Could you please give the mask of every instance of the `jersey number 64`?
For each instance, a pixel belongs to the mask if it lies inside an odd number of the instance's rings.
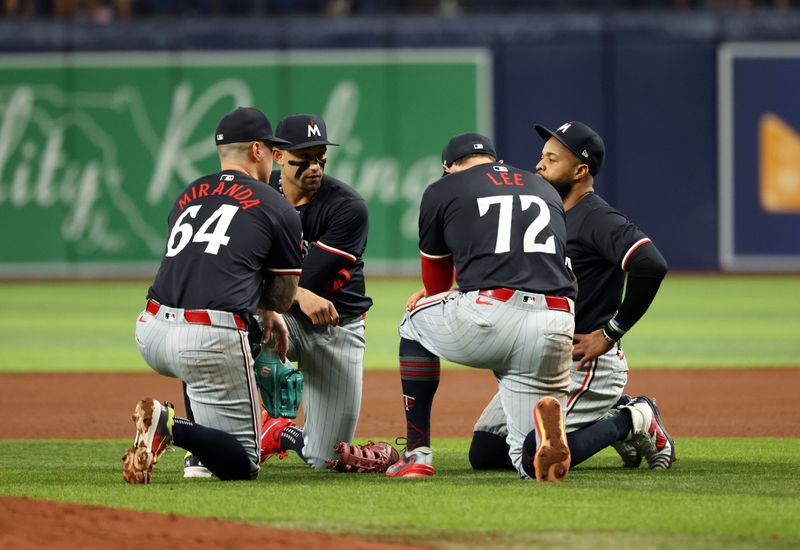
[[[183,250],[190,242],[207,242],[205,253],[217,255],[221,246],[227,246],[230,240],[227,231],[232,220],[240,206],[226,205],[220,206],[201,226],[195,234],[191,223],[183,223],[187,216],[194,220],[203,205],[195,205],[188,208],[178,217],[167,241],[166,257],[174,257]],[[214,225],[213,231],[209,230]]]

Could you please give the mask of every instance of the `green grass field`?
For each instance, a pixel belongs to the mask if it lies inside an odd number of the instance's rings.
[[[235,520],[277,527],[371,537],[388,542],[425,542],[441,548],[521,548],[558,545],[568,547],[733,548],[800,547],[800,439],[683,439],[677,441],[679,461],[670,471],[622,470],[613,451],[605,451],[573,471],[564,485],[523,482],[512,472],[474,473],[468,468],[466,439],[434,439],[436,478],[425,480],[394,480],[378,475],[349,475],[311,471],[294,456],[268,462],[257,482],[227,482],[182,479],[182,453],[176,450],[161,457],[151,486],[127,486],[121,479],[120,458],[130,441],[34,441],[0,440],[0,494]],[[623,342],[633,368],[694,367],[800,366],[800,320],[800,277],[669,276],[649,313]],[[148,371],[133,342],[134,320],[143,305],[147,281],[120,283],[0,283],[0,372]],[[407,296],[418,287],[418,281],[371,279],[367,287],[376,302],[368,317],[366,366],[371,369],[395,369],[398,340],[396,329]]]
[[[675,275],[668,277],[649,312],[623,342],[633,368],[679,367],[799,366],[800,322],[800,277],[724,277]],[[134,321],[144,303],[148,281],[122,283],[3,283],[0,288],[0,372],[91,371],[140,371],[147,368],[139,355],[133,340]],[[416,279],[374,279],[368,280],[368,291],[376,303],[368,315],[366,369],[395,369],[398,340],[397,329],[407,297],[420,285]]]
[[[753,547],[776,545],[795,547],[800,543],[800,477],[800,439],[684,439],[676,442],[681,459],[671,471],[658,472],[618,469],[616,454],[607,450],[573,471],[564,485],[521,482],[513,472],[472,473],[466,458],[467,440],[435,440],[437,477],[425,480],[393,480],[381,475],[350,475],[310,470],[295,457],[267,462],[257,482],[220,483],[214,480],[183,480],[181,451],[167,452],[154,470],[154,482],[147,487],[123,484],[118,461],[129,441],[0,441],[0,494],[13,495],[197,516],[210,516],[278,527],[376,537],[382,540],[451,543],[458,546],[519,547],[551,542],[571,548],[590,544],[595,547]]]

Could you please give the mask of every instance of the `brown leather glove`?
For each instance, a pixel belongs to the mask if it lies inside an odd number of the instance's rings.
[[[348,473],[382,473],[399,460],[399,453],[393,446],[386,442],[376,442],[370,441],[364,445],[354,445],[347,442],[341,442],[334,446],[334,450],[341,455],[341,459],[326,459],[327,468]]]

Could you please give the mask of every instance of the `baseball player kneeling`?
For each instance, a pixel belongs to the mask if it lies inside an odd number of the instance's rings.
[[[587,459],[611,444],[622,457],[623,467],[638,467],[645,458],[651,470],[670,469],[675,459],[675,443],[667,431],[655,399],[644,395],[633,399],[623,393],[628,377],[628,364],[619,340],[644,315],[655,296],[667,271],[666,262],[652,241],[626,217],[594,193],[594,181],[603,163],[606,148],[599,135],[582,122],[567,122],[554,131],[538,125],[536,130],[545,142],[536,169],[561,195],[566,213],[567,253],[578,282],[574,360],[571,370],[571,385],[566,411],[566,425],[573,466]],[[469,461],[475,469],[509,468],[506,417],[498,393],[490,402],[475,425]]]
[[[342,454],[335,449],[339,443],[352,441],[359,416],[362,391],[365,319],[373,301],[365,294],[363,254],[367,243],[368,219],[366,203],[349,185],[325,174],[327,147],[337,145],[328,140],[326,125],[322,118],[313,114],[295,114],[282,119],[276,127],[276,136],[288,143],[275,148],[275,160],[279,166],[270,179],[270,185],[282,194],[295,209],[303,228],[303,250],[302,273],[293,306],[284,316],[290,335],[288,358],[297,363],[305,378],[302,399],[305,425],[301,428],[288,418],[272,418],[264,411],[261,447],[262,461],[274,455],[285,456],[288,450],[294,451],[313,468],[325,468],[327,462],[341,459]]]
[[[575,279],[566,265],[566,226],[563,206],[557,191],[540,176],[497,161],[493,143],[481,134],[468,133],[453,137],[441,153],[445,176],[428,186],[421,200],[419,226],[422,275],[425,290],[411,297],[400,330],[400,371],[407,425],[407,449],[400,460],[386,471],[391,478],[434,476],[430,413],[440,374],[440,358],[496,373],[502,406],[507,413],[509,459],[522,476],[531,477],[535,462],[537,479],[544,481],[564,480],[571,460],[565,438],[562,406],[566,403],[574,326]],[[523,461],[523,440],[535,429],[540,441],[529,464]],[[451,291],[454,267],[459,290]]]

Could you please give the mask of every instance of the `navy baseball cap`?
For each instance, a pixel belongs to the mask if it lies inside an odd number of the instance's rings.
[[[536,123],[535,128],[539,135],[546,141],[552,137],[559,141],[568,149],[582,162],[588,165],[590,174],[594,177],[599,171],[603,163],[605,152],[604,142],[598,134],[587,125],[576,121],[570,121],[560,126],[554,132]]]
[[[314,114],[295,114],[284,117],[278,124],[276,128],[276,135],[289,145],[280,145],[278,148],[285,150],[293,150],[307,148],[322,145],[338,146],[338,144],[328,141],[326,125],[322,118]]]
[[[276,145],[284,141],[273,136],[271,125],[266,115],[258,109],[250,107],[239,107],[225,115],[218,123],[215,134],[215,144],[220,145],[234,143],[257,141],[269,142]]]
[[[442,152],[442,164],[448,168],[456,161],[466,156],[474,154],[482,154],[491,156],[497,158],[495,148],[491,140],[486,136],[476,133],[464,133],[454,136],[450,140]]]

